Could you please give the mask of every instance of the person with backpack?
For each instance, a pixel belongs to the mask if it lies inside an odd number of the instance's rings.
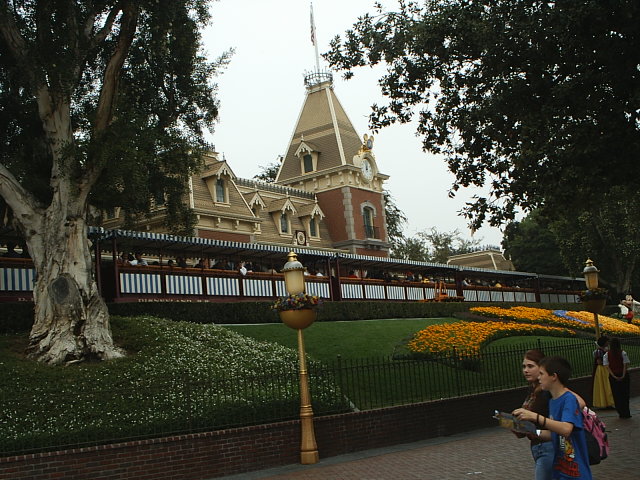
[[[571,366],[567,360],[558,356],[544,357],[540,362],[539,368],[540,372],[539,380],[542,389],[547,391],[552,395],[549,404],[549,417],[543,416],[530,410],[522,408],[514,410],[513,414],[518,419],[533,422],[543,427],[535,433],[542,439],[552,440],[554,449],[554,456],[552,476],[554,480],[565,480],[573,479],[592,480],[587,445],[583,428],[583,414],[578,399],[566,386],[571,374]]]
[[[607,368],[609,375],[609,380],[614,399],[615,407],[621,419],[627,419],[631,418],[629,405],[630,391],[630,378],[627,371],[627,367],[630,361],[626,352],[621,349],[620,339],[616,338],[612,338],[610,342],[610,348],[603,358],[603,365]]]
[[[548,417],[549,412],[548,407],[551,396],[548,391],[542,390],[539,380],[539,363],[544,358],[544,354],[538,349],[532,349],[525,352],[522,364],[522,371],[525,378],[529,385],[528,394],[523,403],[522,407],[538,414],[542,417]],[[535,480],[552,480],[552,467],[554,455],[553,445],[550,440],[544,440],[536,435],[528,435],[521,433],[513,432],[519,438],[528,437],[530,441],[530,445],[531,453],[535,463]],[[543,428],[540,424],[536,428]]]

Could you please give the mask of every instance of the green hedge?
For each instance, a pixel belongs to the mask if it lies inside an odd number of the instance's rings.
[[[8,334],[28,332],[30,331],[33,324],[34,312],[34,306],[33,302],[18,302],[14,303],[0,303],[0,334]]]
[[[237,324],[275,323],[280,321],[277,313],[270,309],[271,301],[262,302],[240,302],[226,303],[204,302],[162,302],[112,303],[107,306],[111,314],[123,316],[151,315],[176,320],[186,320],[198,323]],[[482,305],[494,305],[490,303],[462,302],[401,302],[355,301],[332,302],[326,301],[318,311],[318,321],[346,321],[368,319],[403,318],[418,318],[451,317],[454,313],[467,311],[472,307]],[[0,334],[28,332],[33,324],[33,302],[21,302],[19,303],[0,303]],[[517,304],[542,308],[561,309],[577,309],[580,304],[524,304]],[[504,302],[503,306],[507,307],[511,305]]]

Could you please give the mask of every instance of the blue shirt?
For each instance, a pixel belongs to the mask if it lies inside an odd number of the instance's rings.
[[[549,418],[557,421],[568,422],[574,425],[571,435],[567,438],[551,432],[555,455],[553,463],[553,479],[573,479],[592,480],[589,464],[587,447],[583,427],[583,416],[577,399],[572,392],[566,392],[558,398],[549,400]]]

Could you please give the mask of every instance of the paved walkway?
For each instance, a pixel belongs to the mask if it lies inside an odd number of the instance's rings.
[[[334,457],[320,460],[318,464],[308,466],[294,465],[226,477],[227,480],[277,480],[296,479],[319,480],[407,480],[411,479],[438,480],[510,480],[533,479],[533,465],[527,439],[519,440],[499,426],[463,434]],[[599,465],[592,466],[593,479],[640,480],[640,397],[634,397],[631,402],[632,419],[620,420],[614,410],[598,411],[599,415],[608,426],[611,455]]]

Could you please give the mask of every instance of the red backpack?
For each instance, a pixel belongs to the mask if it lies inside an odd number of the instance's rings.
[[[598,464],[603,460],[607,458],[610,450],[607,433],[606,432],[606,426],[602,420],[597,416],[595,412],[585,406],[582,411],[583,417],[583,429],[586,439],[590,465]]]

